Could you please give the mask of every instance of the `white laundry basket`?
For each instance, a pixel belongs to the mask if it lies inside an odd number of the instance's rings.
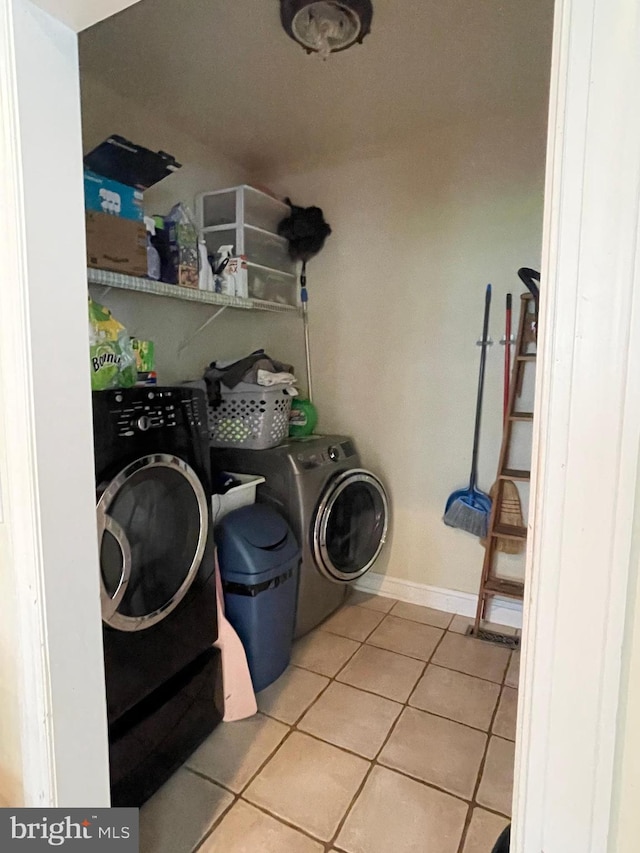
[[[282,385],[265,387],[256,384],[240,382],[232,390],[221,384],[221,401],[215,406],[208,406],[210,447],[238,447],[257,450],[270,448],[278,445],[285,439],[288,433],[291,396]]]

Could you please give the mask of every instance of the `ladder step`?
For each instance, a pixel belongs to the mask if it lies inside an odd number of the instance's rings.
[[[484,585],[483,592],[521,599],[523,598],[524,590],[524,584],[521,582],[510,580],[495,578],[489,578]]]
[[[509,416],[509,420],[513,421],[517,421],[530,422],[533,420],[533,412],[527,412],[522,411],[518,412],[514,412]]]
[[[516,356],[516,361],[521,362],[536,362],[536,354],[525,354]]]
[[[529,481],[531,476],[531,472],[527,470],[506,468],[499,474],[499,479],[517,481]]]
[[[526,539],[527,533],[527,528],[523,526],[504,524],[495,524],[490,534],[495,537],[514,540],[522,540]]]

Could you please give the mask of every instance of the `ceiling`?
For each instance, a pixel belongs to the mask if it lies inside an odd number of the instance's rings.
[[[126,97],[147,105],[189,133],[257,173],[314,165],[344,153],[385,149],[429,133],[434,127],[512,114],[541,116],[546,106],[550,64],[553,0],[374,0],[373,30],[363,43],[322,61],[317,55],[307,55],[280,27],[278,0],[145,0],[80,34],[81,72],[97,77]]]

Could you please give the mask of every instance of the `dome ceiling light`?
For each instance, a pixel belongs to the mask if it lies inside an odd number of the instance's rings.
[[[281,0],[281,18],[282,26],[290,37],[296,41],[309,53],[318,53],[324,60],[332,53],[344,50],[357,43],[361,43],[370,30],[373,11],[371,0]]]

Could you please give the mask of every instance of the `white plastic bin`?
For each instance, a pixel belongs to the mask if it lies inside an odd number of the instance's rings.
[[[230,472],[226,472],[234,478],[240,481],[240,485],[231,488],[224,494],[212,494],[212,520],[214,525],[230,512],[243,506],[255,504],[257,486],[265,482],[265,478],[260,476]]]
[[[251,225],[271,232],[276,233],[280,221],[289,215],[290,209],[286,203],[248,185],[242,185],[232,188],[201,193],[196,199],[196,210],[201,228],[229,225],[236,227]]]
[[[273,303],[295,306],[299,306],[299,288],[297,276],[253,264],[247,263],[248,289],[248,297]]]
[[[248,262],[293,275],[296,270],[296,264],[290,257],[288,251],[288,241],[276,234],[251,226],[203,228],[203,235],[209,253],[215,253],[223,246],[234,245],[234,256],[244,256]]]

